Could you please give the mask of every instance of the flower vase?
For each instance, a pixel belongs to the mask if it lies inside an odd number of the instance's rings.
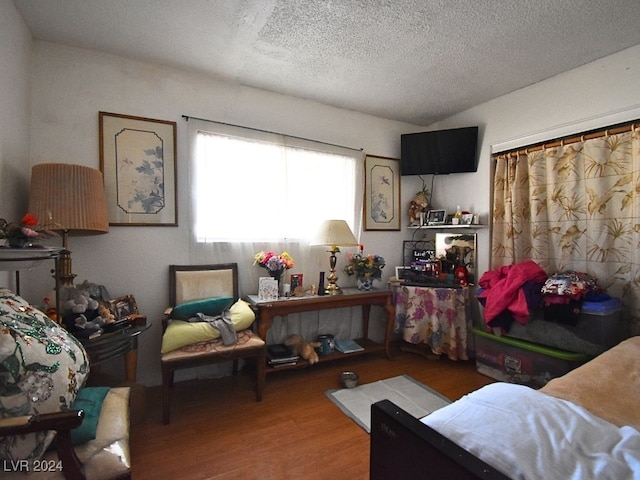
[[[356,285],[358,290],[365,291],[370,291],[373,287],[373,281],[374,279],[370,277],[357,277],[356,280]]]
[[[281,296],[283,295],[283,284],[282,280],[284,276],[284,270],[270,270],[268,274],[278,282],[278,295]]]

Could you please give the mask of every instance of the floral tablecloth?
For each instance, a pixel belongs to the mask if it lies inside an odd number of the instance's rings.
[[[468,339],[471,317],[469,288],[439,288],[408,286],[395,286],[396,320],[396,329],[402,332],[402,339],[411,344],[427,344],[435,355],[445,355],[452,360],[468,360]]]

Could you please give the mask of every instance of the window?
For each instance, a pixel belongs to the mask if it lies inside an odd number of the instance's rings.
[[[247,242],[301,239],[310,239],[322,220],[333,218],[345,219],[353,228],[357,227],[361,188],[361,152],[351,152],[325,145],[251,130],[212,124],[219,133],[199,129],[195,132],[192,183],[193,189],[193,219],[196,242]]]

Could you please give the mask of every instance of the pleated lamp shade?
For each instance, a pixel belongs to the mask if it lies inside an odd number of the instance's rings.
[[[29,203],[29,212],[36,217],[41,225],[51,230],[61,232],[63,240],[63,250],[60,257],[60,271],[57,276],[63,287],[72,287],[75,276],[72,272],[72,265],[68,242],[68,236],[105,234],[109,231],[109,226],[104,185],[102,173],[98,170],[79,165],[55,163],[36,164],[32,169]]]
[[[29,212],[39,220],[40,224],[45,225],[52,230],[68,233],[70,235],[88,235],[103,234],[109,232],[109,226],[103,177],[100,171],[89,167],[71,164],[53,163],[46,163],[33,166],[32,171],[29,204]]]

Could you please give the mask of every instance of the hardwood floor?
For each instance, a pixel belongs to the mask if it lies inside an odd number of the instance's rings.
[[[268,375],[262,402],[255,402],[251,375],[243,373],[238,376],[177,383],[174,389],[170,425],[161,424],[160,387],[147,388],[148,411],[145,420],[131,428],[131,449],[134,480],[156,479],[258,479],[262,480],[301,479],[367,479],[369,475],[369,436],[326,397],[325,390],[339,387],[337,376],[342,370],[354,370],[360,375],[359,385],[406,373],[453,400],[492,381],[476,371],[474,362],[454,362],[447,359],[431,360],[415,353],[397,352],[392,361],[381,355],[368,355],[325,364],[317,364],[309,368]]]

